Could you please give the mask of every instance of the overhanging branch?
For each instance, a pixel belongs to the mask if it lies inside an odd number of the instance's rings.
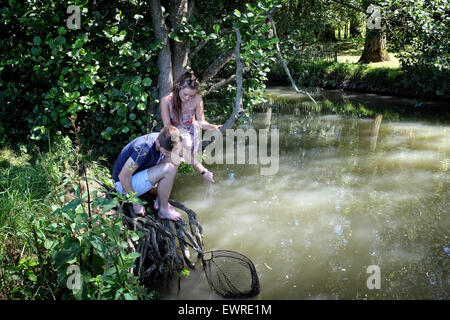
[[[316,105],[317,103],[308,92],[303,90],[299,90],[296,85],[294,79],[293,79],[286,62],[282,56],[280,48],[278,43],[275,43],[275,44],[277,51],[277,55],[282,64],[285,71],[289,79],[294,90],[298,93],[302,93],[308,96],[308,98],[314,102]],[[273,20],[272,15],[273,10],[270,10],[267,16],[271,25],[274,35],[274,36],[278,38],[275,24]]]
[[[206,82],[212,78],[230,61],[235,57],[235,50],[231,49],[230,50],[222,53],[203,73],[201,77],[202,82]]]
[[[219,89],[236,80],[236,74],[234,74],[232,75],[226,79],[223,79],[212,85],[203,93],[203,96],[205,96]],[[246,66],[245,68],[244,66],[243,73],[244,73],[248,72],[250,69],[250,67]]]
[[[234,24],[233,29],[236,35],[236,43],[235,50],[234,54],[236,58],[236,81],[237,85],[236,92],[235,104],[233,108],[232,114],[230,117],[221,128],[221,132],[223,133],[234,124],[238,117],[244,113],[242,106],[243,84],[243,63],[241,59],[240,50],[240,46],[242,41],[241,39],[241,35],[237,26]]]

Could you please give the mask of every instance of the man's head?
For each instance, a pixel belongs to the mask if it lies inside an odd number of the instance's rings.
[[[167,126],[162,129],[156,141],[157,146],[159,150],[165,157],[169,157],[173,154],[179,155],[181,150],[181,146],[182,138],[180,132],[176,127],[172,126]]]

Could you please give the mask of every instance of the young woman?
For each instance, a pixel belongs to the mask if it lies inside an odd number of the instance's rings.
[[[198,151],[200,144],[201,129],[212,130],[220,130],[221,125],[216,125],[208,123],[204,118],[203,103],[202,97],[198,92],[200,85],[199,81],[191,71],[187,71],[176,81],[171,92],[162,98],[160,104],[162,120],[165,127],[171,125],[177,127],[182,133],[189,134],[191,139],[190,163],[197,171],[201,173],[205,181],[211,182],[215,182],[213,178],[213,173],[209,171],[199,162],[195,159],[195,155]]]

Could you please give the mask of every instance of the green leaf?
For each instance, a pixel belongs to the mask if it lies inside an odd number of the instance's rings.
[[[137,85],[141,84],[141,80],[142,81],[140,76],[135,76],[132,81],[133,84]]]
[[[114,268],[116,267],[110,267],[110,268],[106,270],[106,271],[103,275],[104,277],[111,276],[117,272],[118,271]]]
[[[278,43],[279,42],[279,38],[277,37],[273,37],[275,38],[271,38],[270,41],[269,39],[270,43]]]
[[[141,89],[141,87],[139,85],[133,84],[131,88],[132,88],[132,90],[136,93],[140,93]]]
[[[36,282],[37,281],[37,277],[32,270],[29,270],[27,273],[28,279],[33,282]]]
[[[78,241],[72,241],[65,245],[65,248],[61,251],[58,252],[55,257],[55,266],[56,268],[60,268],[62,266],[66,263],[76,258],[81,249],[80,245]]]
[[[216,24],[213,26],[213,28],[216,33],[219,33],[220,27],[220,25]]]
[[[82,202],[81,199],[77,198],[76,198],[72,200],[63,207],[63,212],[75,210]]]
[[[184,269],[181,271],[181,275],[185,277],[188,277],[190,275],[190,271],[188,269]]]
[[[132,241],[138,241],[140,237],[139,236],[136,232],[130,232],[130,237]]]
[[[39,46],[41,43],[41,38],[39,36],[35,36],[33,39],[33,41],[34,45]]]
[[[117,198],[110,199],[106,198],[96,198],[93,203],[93,209],[94,209],[99,206],[103,208],[103,213],[110,210],[118,205],[119,202]]]
[[[32,47],[31,51],[34,57],[35,56],[39,56],[41,54],[42,50],[41,48]]]
[[[125,300],[137,300],[137,296],[134,295],[130,293],[124,293],[124,296]]]
[[[111,29],[111,31],[110,31],[112,35],[115,35],[118,31],[118,27],[117,26],[113,26]]]
[[[67,32],[66,28],[65,28],[61,26],[60,26],[57,31],[58,35],[65,35]]]
[[[107,250],[102,238],[96,235],[91,235],[90,237],[90,241],[96,252],[101,258],[106,258],[106,256]]]
[[[129,254],[128,253],[127,257],[133,260],[133,261],[142,255],[138,252],[133,252]]]
[[[44,247],[48,250],[52,248],[57,242],[58,241],[54,240],[45,239],[44,242]]]
[[[236,8],[234,11],[234,13],[237,17],[241,17],[241,15],[240,10],[239,12]]]
[[[152,81],[150,78],[147,77],[143,79],[142,84],[147,87],[151,85]]]

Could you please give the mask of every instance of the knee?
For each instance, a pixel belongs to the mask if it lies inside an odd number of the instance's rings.
[[[172,163],[173,162],[169,162],[164,164],[163,170],[165,174],[173,174],[177,172],[178,166]]]

